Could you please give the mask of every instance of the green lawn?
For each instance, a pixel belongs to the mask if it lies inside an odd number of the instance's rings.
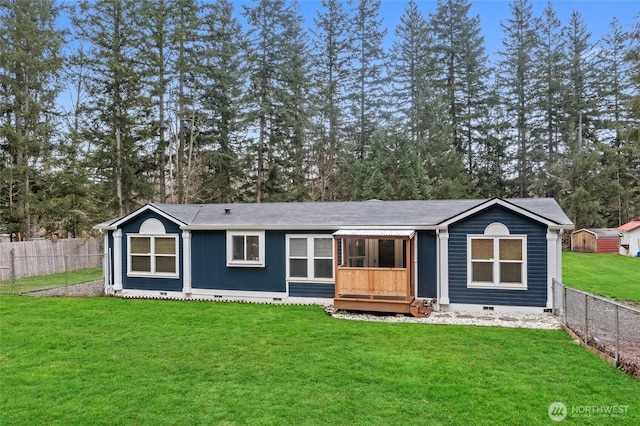
[[[615,254],[600,254],[563,252],[563,283],[569,287],[578,289],[623,301],[632,301],[640,304],[640,258],[634,257],[627,257]]]
[[[103,276],[102,267],[96,267],[61,273],[43,275],[19,279],[14,281],[8,280],[0,281],[0,294],[17,294],[29,291],[39,290],[92,281],[99,279]]]
[[[34,298],[0,295],[0,424],[116,425],[121,424],[184,425],[236,424],[347,425],[432,425],[551,424],[546,410],[553,401],[564,402],[571,414],[573,407],[627,407],[624,419],[593,417],[568,419],[568,424],[640,424],[640,381],[612,367],[573,343],[564,331],[554,331],[388,323],[355,322],[328,317],[320,307],[89,298]]]

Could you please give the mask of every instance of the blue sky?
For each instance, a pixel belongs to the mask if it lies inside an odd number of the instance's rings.
[[[621,25],[630,29],[634,22],[638,22],[640,11],[640,1],[636,0],[556,0],[551,2],[563,26],[567,23],[571,12],[575,10],[581,13],[587,28],[592,34],[592,43],[597,42],[601,35],[607,32],[613,18],[617,17]],[[510,17],[509,1],[501,0],[471,0],[471,16],[479,15],[487,53],[493,55],[502,48],[503,33],[499,23],[506,20]],[[394,36],[394,31],[408,1],[403,0],[382,0],[381,9],[381,15],[388,30],[388,36],[389,42]],[[308,27],[313,25],[313,19],[320,7],[320,0],[299,0]],[[425,16],[434,11],[437,4],[435,0],[417,0],[420,8]],[[534,16],[540,16],[547,4],[547,0],[532,0]],[[250,4],[250,1],[235,1],[237,12],[242,11],[241,4]]]

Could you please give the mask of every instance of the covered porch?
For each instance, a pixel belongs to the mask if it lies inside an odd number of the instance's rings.
[[[334,306],[338,309],[409,314],[425,317],[426,310],[422,302],[415,299],[415,254],[414,243],[415,231],[403,229],[365,229],[355,230],[339,230],[333,234],[336,254],[335,269],[335,289]]]

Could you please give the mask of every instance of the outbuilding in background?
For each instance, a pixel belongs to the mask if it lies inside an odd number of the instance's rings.
[[[619,237],[618,232],[615,228],[583,228],[573,232],[571,240],[571,250],[575,252],[598,253],[617,253]]]
[[[627,256],[640,256],[640,221],[631,221],[617,228],[619,235],[619,254]]]

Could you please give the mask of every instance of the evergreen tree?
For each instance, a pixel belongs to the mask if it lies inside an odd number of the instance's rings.
[[[175,98],[177,121],[175,164],[175,174],[176,202],[180,204],[189,202],[188,187],[192,171],[191,166],[193,155],[193,146],[196,133],[195,112],[193,106],[193,88],[196,84],[193,80],[192,70],[197,67],[198,59],[194,52],[199,30],[201,23],[198,15],[200,8],[198,0],[174,0],[173,8],[174,20],[173,31],[171,35],[171,41],[175,50],[175,59],[172,65],[177,84],[175,92]],[[187,138],[189,138],[189,152],[186,156],[187,144]]]
[[[392,133],[383,129],[377,129],[372,136],[371,148],[366,158],[357,163],[354,197],[361,200],[376,199],[388,200],[417,199],[430,198],[430,189],[420,163],[420,159],[416,145],[404,131]]]
[[[204,166],[201,170],[196,193],[200,202],[233,202],[236,198],[236,186],[241,174],[238,152],[242,135],[242,110],[241,97],[245,88],[244,65],[242,58],[243,50],[246,46],[240,24],[233,14],[233,4],[227,0],[218,0],[207,7],[203,21],[204,25],[201,38],[202,50],[199,54],[201,66],[196,71],[198,102],[201,116],[200,135],[202,154]]]
[[[341,189],[342,181],[340,177],[344,164],[340,162],[344,148],[343,142],[346,136],[346,98],[351,77],[351,61],[353,53],[352,22],[341,0],[321,0],[322,9],[313,20],[317,29],[314,33],[312,66],[314,73],[313,77],[314,85],[317,89],[314,94],[317,101],[317,120],[314,152],[317,170],[316,198],[322,201],[338,200],[345,191]]]
[[[41,175],[50,164],[51,142],[55,136],[56,96],[61,92],[57,80],[63,63],[62,50],[65,35],[54,26],[60,10],[53,0],[36,0],[28,2],[16,0],[0,0],[0,153],[0,203],[3,207],[0,213],[0,224],[5,230],[29,238],[33,236],[35,229],[32,219],[32,199]]]
[[[149,124],[149,103],[143,88],[140,70],[137,66],[138,48],[142,45],[141,34],[136,27],[134,17],[138,12],[137,3],[132,0],[102,0],[80,3],[80,15],[73,21],[81,39],[89,43],[86,60],[87,64],[87,101],[85,105],[88,116],[88,127],[83,130],[84,137],[93,145],[92,167],[96,172],[95,178],[102,183],[102,201],[111,208],[113,213],[120,215],[128,214],[143,199],[149,199],[151,194],[148,176],[153,163],[146,160],[150,153],[145,149],[148,136],[147,131]]]
[[[307,199],[309,191],[309,187],[307,183],[309,153],[308,138],[310,122],[310,70],[308,44],[308,40],[302,28],[303,20],[297,2],[291,2],[288,19],[284,21],[285,27],[284,33],[286,46],[284,50],[285,54],[282,72],[283,87],[282,92],[282,105],[276,112],[276,123],[284,143],[283,149],[279,152],[284,164],[285,190],[286,194],[282,201],[301,201]]]
[[[508,178],[514,174],[514,170],[510,169],[510,160],[507,150],[506,142],[509,136],[510,127],[506,108],[499,101],[499,88],[494,88],[489,91],[493,94],[489,97],[489,105],[488,112],[485,116],[478,119],[479,125],[475,172],[473,177],[475,180],[474,184],[477,195],[485,198],[514,196],[512,181]]]
[[[605,175],[599,161],[601,154],[595,130],[594,113],[597,85],[594,79],[594,58],[590,36],[579,13],[574,11],[565,29],[565,41],[567,48],[568,68],[565,92],[563,96],[564,101],[562,131],[565,147],[565,155],[563,171],[566,175],[559,201],[569,216],[578,227],[589,226],[604,226],[604,221],[600,211],[603,192],[609,190],[603,188]]]
[[[620,204],[621,217],[623,222],[640,218],[640,12],[636,17],[636,23],[630,34],[631,42],[625,59],[629,62],[629,73],[631,81],[632,95],[627,105],[630,120],[622,151],[627,168],[622,174],[625,180],[621,183],[625,192]]]
[[[402,115],[409,130],[411,137],[414,142],[421,136],[419,118],[427,100],[430,78],[434,74],[432,62],[427,50],[430,43],[426,19],[418,9],[416,0],[410,0],[406,7],[395,32],[397,40],[393,43],[391,57],[391,79],[393,90],[393,98],[396,111]]]
[[[484,50],[484,40],[480,33],[479,16],[469,17],[470,4],[467,0],[438,0],[435,13],[430,16],[430,24],[434,39],[434,51],[437,61],[443,65],[442,73],[434,78],[436,87],[445,94],[448,105],[449,120],[452,127],[454,144],[460,156],[464,158],[469,175],[474,169],[474,142],[478,136],[478,127],[479,119],[487,115],[487,88],[485,78],[489,74],[487,57]]]
[[[591,34],[587,30],[580,14],[574,10],[570,16],[569,22],[565,28],[565,41],[567,49],[568,66],[563,108],[564,114],[564,128],[565,142],[570,150],[579,151],[586,147],[591,146],[596,142],[595,127],[595,111],[597,95],[596,90],[598,86],[595,80],[595,58],[593,52],[593,46],[590,40]]]
[[[258,138],[254,148],[257,160],[255,201],[260,202],[264,200],[300,199],[305,197],[306,189],[302,179],[306,174],[305,131],[308,121],[307,111],[308,79],[306,42],[301,29],[301,19],[297,10],[297,2],[288,4],[283,0],[257,0],[254,7],[245,7],[244,14],[249,25],[248,70],[250,85],[248,92],[249,111],[248,117]]]
[[[558,192],[558,182],[549,171],[557,168],[560,152],[560,127],[563,95],[564,74],[567,66],[564,53],[564,44],[561,32],[561,23],[549,0],[540,20],[539,43],[538,48],[535,53],[536,65],[534,73],[537,77],[536,98],[536,108],[541,116],[533,129],[532,135],[537,141],[535,145],[546,148],[537,150],[538,159],[541,164],[540,173],[536,176],[533,190],[536,195],[549,196],[556,196]]]
[[[634,194],[629,190],[633,185],[633,181],[629,178],[627,171],[632,164],[629,164],[628,149],[628,130],[630,123],[627,107],[630,99],[631,85],[629,64],[624,60],[629,48],[629,34],[620,27],[618,20],[614,19],[609,26],[610,30],[601,40],[601,47],[596,68],[597,75],[595,79],[599,84],[598,92],[597,121],[599,141],[603,143],[602,149],[603,153],[601,160],[604,174],[608,175],[608,184],[609,190],[604,192],[603,209],[603,215],[608,223],[618,227],[630,219],[625,217],[623,207]]]
[[[518,194],[521,197],[529,197],[530,189],[534,167],[530,158],[530,152],[539,151],[540,147],[535,145],[532,135],[533,123],[535,112],[536,79],[531,70],[535,68],[535,61],[533,55],[538,45],[539,41],[536,31],[539,22],[533,17],[531,5],[528,0],[514,0],[510,5],[511,16],[506,22],[501,24],[506,36],[503,40],[504,51],[498,52],[502,57],[499,63],[499,74],[497,79],[503,90],[502,97],[510,117],[510,122],[513,133],[513,143],[515,151],[516,170]]]
[[[141,40],[144,44],[144,49],[140,51],[143,69],[141,70],[153,108],[154,119],[153,124],[153,136],[156,141],[156,147],[155,151],[156,161],[158,198],[161,203],[167,202],[166,176],[168,139],[167,132],[170,125],[167,112],[167,105],[169,98],[169,88],[171,81],[170,73],[172,72],[171,60],[173,54],[171,37],[174,24],[171,13],[174,9],[174,3],[169,0],[143,0],[140,4],[140,11],[135,17],[138,28],[144,35]]]
[[[353,15],[354,47],[353,69],[354,73],[354,80],[351,95],[351,110],[353,119],[352,134],[354,141],[353,153],[358,160],[365,157],[368,150],[369,141],[377,124],[383,119],[384,97],[386,78],[384,74],[385,54],[383,47],[383,41],[386,34],[386,29],[382,29],[382,20],[379,16],[380,0],[359,0],[354,4]]]

